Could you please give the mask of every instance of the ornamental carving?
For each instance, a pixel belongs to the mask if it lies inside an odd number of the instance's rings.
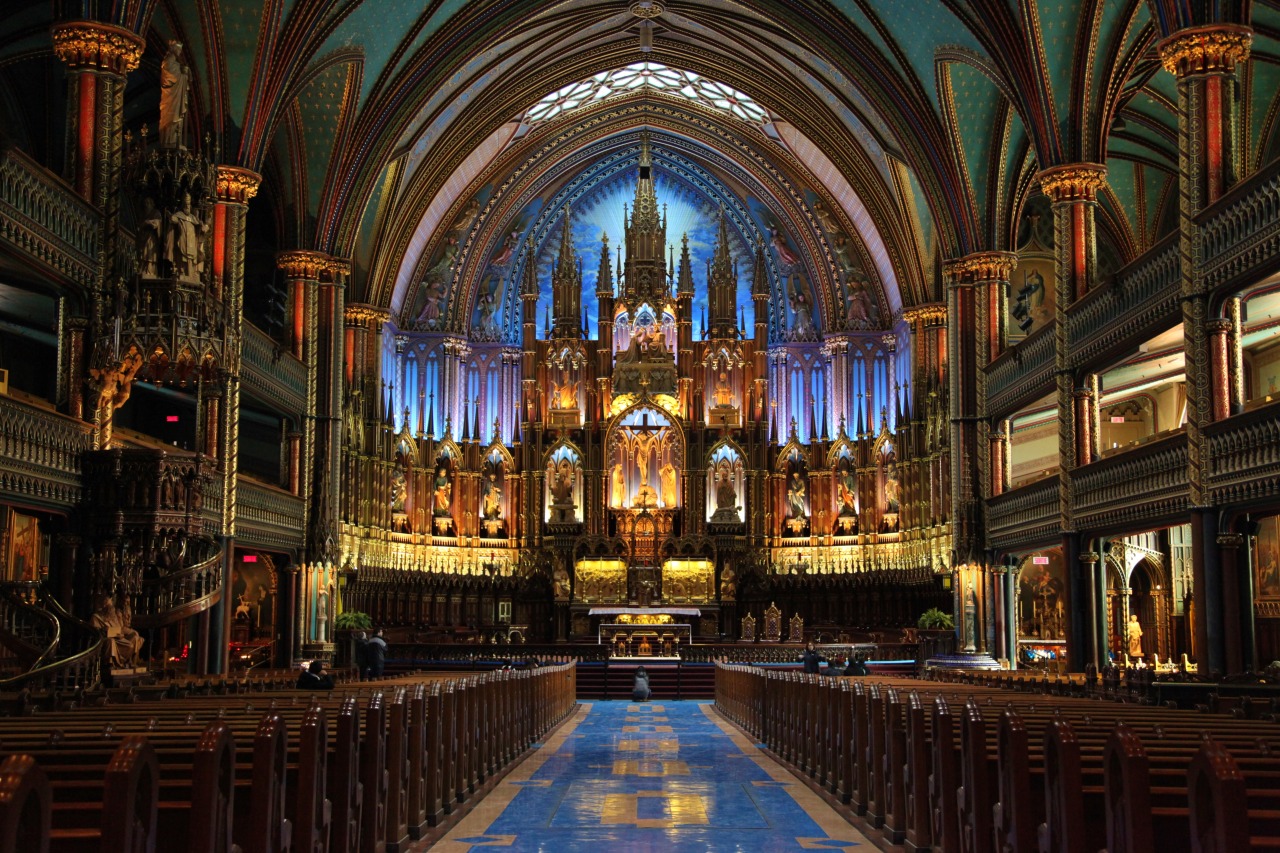
[[[1038,176],[1042,191],[1055,203],[1084,201],[1091,202],[1095,200],[1098,190],[1105,186],[1106,178],[1106,166],[1086,162],[1053,167],[1041,171]]]
[[[262,179],[260,175],[250,170],[236,166],[221,165],[217,167],[216,184],[217,201],[241,204],[246,204],[256,195]]]
[[[1246,62],[1250,53],[1253,30],[1244,26],[1224,24],[1184,29],[1159,43],[1161,62],[1165,69],[1180,80],[1191,75],[1221,73],[1233,73],[1237,65]]]
[[[972,254],[955,260],[944,262],[943,272],[953,283],[993,281],[1008,281],[1011,272],[1017,265],[1017,254],[1009,252],[992,251]]]
[[[136,69],[145,43],[137,34],[125,29],[97,22],[80,21],[56,25],[51,32],[55,54],[72,69],[96,69],[124,75]]]

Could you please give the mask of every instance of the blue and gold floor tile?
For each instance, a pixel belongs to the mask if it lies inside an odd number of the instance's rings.
[[[717,716],[708,704],[693,702],[580,705],[576,715],[486,797],[457,827],[431,849],[448,853],[490,847],[559,853],[615,851],[774,851],[874,849],[872,845],[812,791]]]

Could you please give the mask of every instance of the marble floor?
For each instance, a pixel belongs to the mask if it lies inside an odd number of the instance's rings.
[[[580,705],[575,715],[485,797],[431,850],[449,852],[494,847],[515,851],[618,853],[626,851],[767,851],[876,849],[805,784],[757,749],[751,741],[717,715],[709,702],[666,701],[649,703],[601,702]]]

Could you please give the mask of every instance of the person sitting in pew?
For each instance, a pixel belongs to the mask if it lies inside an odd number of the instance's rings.
[[[334,683],[331,675],[323,671],[324,663],[319,660],[312,660],[309,665],[300,675],[296,685],[298,689],[311,690],[330,690],[334,689]]]

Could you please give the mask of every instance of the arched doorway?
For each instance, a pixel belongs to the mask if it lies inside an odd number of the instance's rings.
[[[1131,571],[1129,587],[1129,615],[1136,615],[1142,630],[1141,643],[1145,661],[1154,662],[1156,655],[1162,661],[1167,661],[1171,655],[1169,615],[1169,591],[1163,580],[1161,567],[1145,557]],[[1129,648],[1126,640],[1125,649]]]

